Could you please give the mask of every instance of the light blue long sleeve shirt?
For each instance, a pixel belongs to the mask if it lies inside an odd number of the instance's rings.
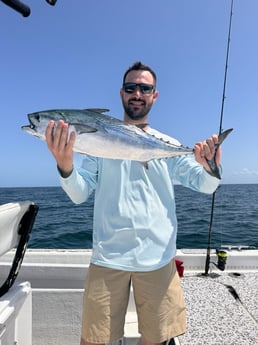
[[[94,217],[93,222],[93,249],[91,262],[97,265],[129,271],[151,271],[162,267],[168,263],[176,254],[177,220],[173,181],[178,181],[183,185],[197,191],[207,193],[214,193],[220,181],[206,172],[204,168],[195,161],[193,155],[150,161],[147,169],[140,162],[107,159],[85,156],[81,168],[73,170],[72,174],[67,178],[60,177],[61,185],[73,202],[78,204],[85,201],[95,189]]]

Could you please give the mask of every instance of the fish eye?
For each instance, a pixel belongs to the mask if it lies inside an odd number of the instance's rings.
[[[39,123],[40,121],[40,115],[36,115],[35,118]]]

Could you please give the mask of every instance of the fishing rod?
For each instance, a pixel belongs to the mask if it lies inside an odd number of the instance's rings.
[[[22,14],[23,17],[27,17],[30,15],[31,11],[29,6],[28,6],[24,3],[19,0],[0,0],[1,1],[5,4],[21,14]],[[57,0],[46,0],[46,2],[50,5],[54,6]]]
[[[226,96],[225,97],[226,89],[227,77],[228,65],[230,45],[231,33],[232,20],[233,12],[233,4],[234,0],[231,0],[231,4],[229,20],[228,38],[227,43],[226,60],[225,65],[224,78],[222,98],[219,129],[219,134],[221,134],[222,130],[223,119],[224,111],[224,104]],[[212,230],[214,211],[215,199],[216,191],[215,191],[212,196],[211,212],[210,217],[209,232],[207,250],[204,275],[208,275],[208,273],[211,261],[210,260],[211,244],[212,234]],[[226,252],[222,251],[217,251],[218,259],[218,264],[216,265],[220,270],[224,270],[225,269],[226,259]],[[216,152],[215,150],[215,154],[216,156]]]

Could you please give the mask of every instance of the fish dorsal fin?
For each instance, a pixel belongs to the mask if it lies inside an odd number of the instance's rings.
[[[102,108],[104,109],[100,108],[86,108],[88,109],[84,109],[82,110],[90,111],[98,113],[103,113],[111,111],[108,109]]]

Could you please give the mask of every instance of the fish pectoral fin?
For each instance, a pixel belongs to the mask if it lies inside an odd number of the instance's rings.
[[[83,109],[83,110],[92,112],[101,113],[109,112],[111,110],[107,109],[103,108],[104,109],[100,108],[86,108],[88,109]]]
[[[89,133],[93,133],[97,132],[97,129],[93,127],[83,124],[74,123],[70,123],[71,126],[73,126],[77,134]]]

